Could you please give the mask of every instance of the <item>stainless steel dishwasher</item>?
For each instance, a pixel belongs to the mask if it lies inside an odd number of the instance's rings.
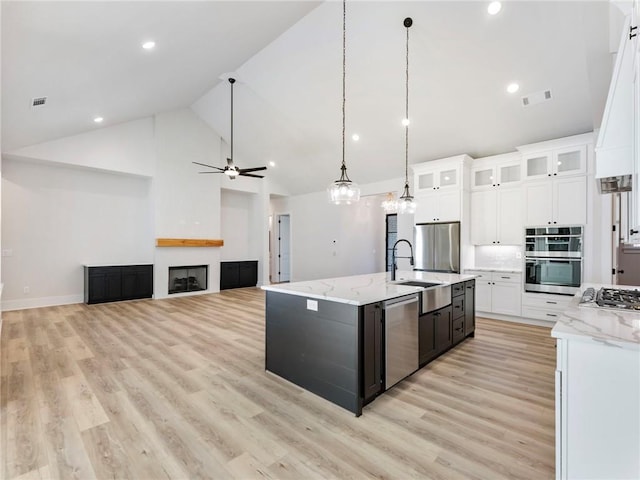
[[[385,391],[415,371],[419,368],[419,307],[418,294],[392,299],[384,302],[385,334]]]

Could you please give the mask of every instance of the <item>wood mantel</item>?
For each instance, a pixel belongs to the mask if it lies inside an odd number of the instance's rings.
[[[220,247],[224,245],[224,241],[221,239],[202,239],[180,238],[156,238],[156,246],[159,247]]]

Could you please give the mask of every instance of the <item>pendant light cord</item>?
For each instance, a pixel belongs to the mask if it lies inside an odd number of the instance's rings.
[[[405,185],[408,185],[408,151],[409,145],[408,140],[409,124],[408,126],[409,116],[409,27],[412,25],[405,20],[406,32],[406,65],[405,72],[406,76],[405,89],[405,109],[406,113],[405,118],[407,121],[407,125],[405,125]]]
[[[345,154],[345,115],[346,93],[346,0],[343,0],[343,37],[342,60],[342,165],[343,173],[346,173]]]

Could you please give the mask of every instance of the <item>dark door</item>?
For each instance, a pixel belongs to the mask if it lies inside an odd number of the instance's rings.
[[[122,267],[122,300],[132,299],[149,298],[152,296],[152,289],[153,281],[152,276],[153,268],[150,264],[149,266],[132,266]]]
[[[257,282],[257,262],[249,261],[244,262],[239,262],[239,287],[249,287],[256,286]]]
[[[419,361],[421,366],[423,365],[432,359],[437,355],[438,351],[436,343],[435,330],[436,312],[424,314],[419,317]]]
[[[438,353],[442,352],[447,349],[452,345],[452,310],[451,306],[449,306],[434,312],[435,318],[435,336],[436,348]]]
[[[89,269],[89,303],[99,303],[119,300],[121,296],[121,267],[96,267]]]
[[[381,367],[382,323],[382,311],[380,303],[364,305],[363,320],[363,396],[365,402],[380,393],[382,377]]]
[[[397,214],[386,214],[386,233],[385,237],[386,251],[386,271],[390,271],[392,267],[392,256],[393,246],[398,239],[397,230]]]
[[[221,262],[221,272],[220,289],[226,289],[237,288],[240,284],[240,271],[238,262]]]
[[[464,335],[467,336],[475,331],[475,280],[465,281],[465,297],[464,307],[465,311],[464,318]]]

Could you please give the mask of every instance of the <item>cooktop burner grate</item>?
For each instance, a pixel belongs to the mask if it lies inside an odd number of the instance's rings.
[[[596,295],[596,304],[601,307],[606,307],[623,309],[640,310],[640,290],[630,290],[606,288],[601,288]]]

